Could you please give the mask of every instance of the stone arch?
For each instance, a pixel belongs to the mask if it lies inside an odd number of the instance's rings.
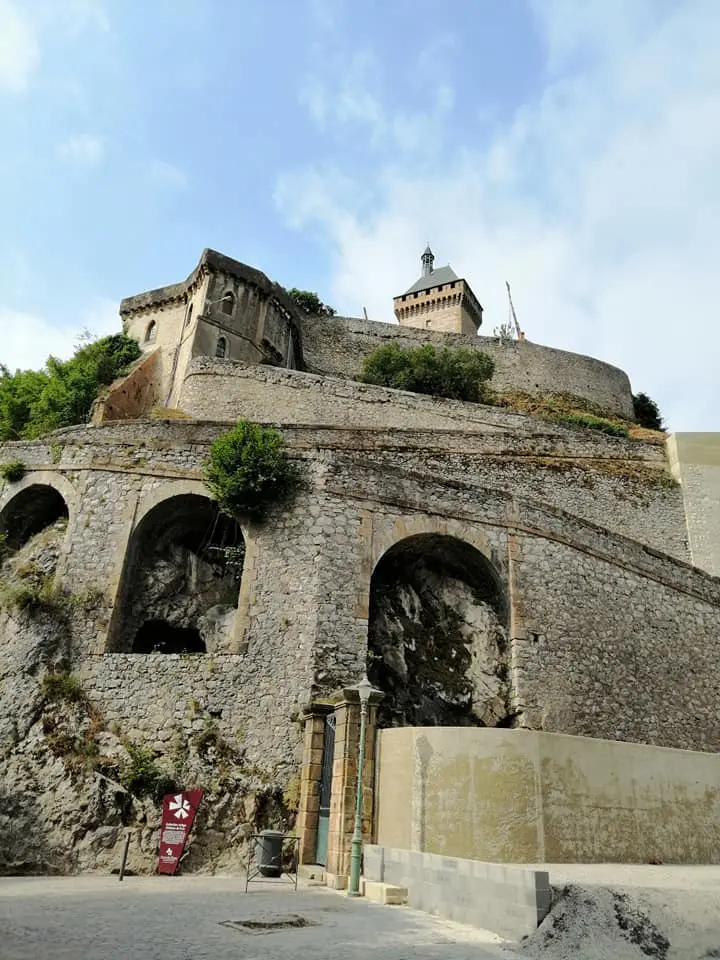
[[[498,726],[509,718],[509,657],[507,639],[507,604],[502,579],[487,550],[446,532],[428,531],[413,533],[396,541],[379,556],[371,575],[368,626],[368,673],[373,683],[386,693],[379,712],[381,725]]]
[[[46,528],[64,518],[69,521],[70,517],[74,515],[76,506],[76,496],[74,487],[64,476],[47,471],[34,471],[25,476],[22,480],[6,488],[0,499],[0,533],[4,534],[11,549],[19,549],[32,537]]]
[[[230,634],[234,625],[245,553],[245,538],[239,523],[221,513],[201,483],[179,481],[156,490],[139,504],[124,562],[116,606],[116,614],[108,644],[110,651],[144,653],[196,653],[221,651],[229,646]]]

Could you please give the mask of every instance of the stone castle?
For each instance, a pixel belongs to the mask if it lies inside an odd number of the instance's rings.
[[[720,587],[718,463],[698,434],[672,437],[635,428],[628,375],[607,363],[530,342],[478,336],[484,312],[469,283],[425,249],[420,279],[392,301],[397,323],[303,315],[284,289],[257,270],[208,249],[185,281],[127,298],[119,306],[124,330],[141,344],[143,356],[95,405],[91,423],[0,448],[0,461],[21,460],[25,476],[0,488],[0,526],[13,552],[3,576],[63,590],[63,605],[42,596],[35,604],[5,603],[0,613],[0,824],[0,869],[88,869],[113,864],[126,826],[134,830],[137,867],[151,867],[157,843],[158,810],[121,783],[120,768],[129,744],[142,745],[169,776],[203,784],[208,794],[189,862],[197,868],[230,864],[249,832],[297,813],[303,860],[325,862],[335,875],[347,872],[349,800],[357,719],[351,687],[366,671],[385,697],[371,709],[373,727],[490,727],[509,736],[526,731],[712,753],[720,753]],[[277,426],[306,478],[300,495],[259,525],[221,516],[201,479],[210,442],[239,418]],[[388,342],[462,345],[491,355],[497,405],[471,404],[362,384],[356,380],[364,357]],[[584,409],[629,423],[630,436],[614,436],[535,415],[544,398],[561,393]],[[322,782],[329,714],[336,715],[332,799]],[[73,677],[73,696],[49,695],[48,673]],[[242,569],[218,562],[218,547],[243,545]],[[368,760],[366,837],[374,836],[372,767]]]

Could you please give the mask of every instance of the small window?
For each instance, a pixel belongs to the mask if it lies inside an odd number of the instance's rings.
[[[217,342],[215,354],[216,358],[225,358],[227,351],[227,341],[224,337],[220,337]]]
[[[455,287],[455,282],[452,282],[450,285],[451,289],[454,289]]]
[[[191,324],[193,310],[193,306],[191,302],[188,308],[186,316],[185,325],[188,326]]]
[[[157,328],[157,324],[155,320],[152,320],[149,324],[146,330],[145,338],[145,342],[151,342],[155,340],[156,336]]]
[[[235,304],[235,300],[234,296],[230,291],[224,294],[221,302],[222,306],[222,312],[227,315],[231,315],[234,311]]]

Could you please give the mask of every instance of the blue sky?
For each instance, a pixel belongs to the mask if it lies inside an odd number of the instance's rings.
[[[391,297],[417,278],[420,252],[429,239],[440,264],[447,262],[468,279],[486,309],[485,333],[506,320],[505,279],[510,280],[523,328],[533,341],[599,356],[629,371],[634,387],[655,396],[675,430],[717,430],[720,391],[716,277],[720,255],[720,3],[713,0],[446,0],[444,5],[421,0],[0,0],[0,363],[39,366],[49,352],[66,355],[83,326],[101,334],[116,328],[119,298],[187,276],[205,245],[252,264],[285,285],[313,289],[344,313],[392,321]]]

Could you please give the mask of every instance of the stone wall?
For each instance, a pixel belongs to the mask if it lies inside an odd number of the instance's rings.
[[[392,342],[408,347],[428,343],[464,346],[486,351],[496,363],[492,386],[499,391],[520,391],[535,395],[545,395],[560,392],[572,394],[585,399],[612,413],[634,419],[630,383],[626,374],[618,368],[592,358],[538,345],[526,340],[503,345],[495,338],[460,335],[416,329],[390,324],[347,318],[306,318],[302,332],[305,369],[310,372],[353,379],[358,375],[365,357],[380,346]]]
[[[294,435],[289,425],[315,426],[315,432],[300,432],[297,437],[308,450],[315,445],[362,449],[377,464],[427,472],[452,481],[472,477],[474,481],[513,490],[560,507],[652,545],[684,560],[689,558],[681,491],[669,480],[663,448],[634,440],[607,437],[581,428],[571,428],[497,408],[425,396],[326,377],[228,362],[196,359],[190,368],[181,399],[182,408],[200,419],[234,419],[241,416],[255,421],[281,423],[291,439]]]
[[[624,862],[629,863],[720,863],[720,756],[636,744],[517,730],[458,730],[410,727],[379,732],[377,815],[377,844],[432,854],[504,863]]]
[[[107,421],[130,420],[137,419],[148,413],[157,400],[161,387],[159,380],[159,351],[155,349],[144,356],[126,376],[111,384],[105,392],[99,396],[93,405],[91,415],[91,422],[96,425]]]
[[[480,552],[495,572],[509,608],[509,715],[515,723],[540,729],[709,750],[720,750],[715,694],[720,658],[716,628],[720,597],[720,582],[655,550],[537,498],[519,483],[501,488],[477,478],[431,472],[420,455],[414,469],[395,463],[396,451],[352,447],[352,434],[327,431],[312,432],[287,430],[291,452],[303,461],[306,484],[294,504],[281,508],[264,526],[244,528],[248,550],[234,625],[220,650],[224,657],[244,656],[242,675],[251,664],[264,675],[269,714],[259,713],[255,731],[274,731],[302,701],[353,682],[362,674],[366,654],[371,577],[379,559],[397,542],[409,537],[441,535],[464,541]],[[123,614],[117,603],[125,573],[125,557],[132,532],[154,506],[174,496],[204,493],[199,474],[209,441],[223,428],[220,424],[145,422],[63,431],[47,443],[9,444],[5,449],[30,467],[25,479],[0,491],[0,512],[21,491],[43,482],[59,489],[68,503],[70,519],[59,570],[67,589],[78,594],[92,589],[102,594],[105,612],[76,653],[90,664],[103,664],[115,618]],[[181,661],[171,669],[196,677],[194,661]],[[602,508],[609,517],[619,508],[608,489]],[[417,442],[409,431],[397,441]],[[597,488],[588,492],[588,501],[599,496]]]
[[[673,476],[680,483],[685,507],[689,544],[692,561],[695,565],[714,575],[720,575],[720,433],[680,433],[669,436],[667,444],[668,456]]]

